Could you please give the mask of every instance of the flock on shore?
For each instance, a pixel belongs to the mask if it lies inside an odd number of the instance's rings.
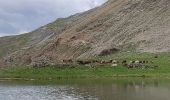
[[[75,63],[79,65],[93,65],[97,66],[104,65],[108,65],[114,68],[117,67],[121,66],[125,67],[129,69],[138,68],[142,69],[151,68],[156,68],[159,66],[155,66],[153,62],[154,61],[142,60],[134,60],[130,61],[126,60],[111,60],[113,59],[107,60],[78,60],[74,61],[71,59],[67,59],[69,60],[62,60],[62,64],[75,64]]]
[[[120,60],[116,60],[112,59],[108,60],[98,60],[90,59],[78,60],[68,59],[64,59],[66,60],[62,60],[62,62],[58,64],[52,64],[54,63],[50,64],[47,62],[41,61],[30,64],[35,68],[39,68],[48,66],[52,66],[56,67],[57,66],[59,68],[68,68],[73,67],[73,68],[80,65],[84,66],[95,67],[102,67],[109,66],[113,68],[119,67],[122,66],[129,69],[136,69],[134,68],[143,69],[147,69],[149,68],[154,69],[159,67],[153,63],[155,62],[148,60],[150,61],[146,60],[126,60],[128,59]],[[158,58],[158,56],[155,56],[155,58]]]

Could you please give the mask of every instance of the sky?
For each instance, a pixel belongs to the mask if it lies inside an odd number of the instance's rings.
[[[107,1],[108,0],[0,0],[0,36],[5,36],[19,34],[29,32],[34,30],[44,25],[56,20],[58,18],[62,18],[67,17],[76,13],[82,12],[90,9],[100,5]]]

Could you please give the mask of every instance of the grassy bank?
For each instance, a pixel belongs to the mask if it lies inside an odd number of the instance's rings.
[[[31,67],[14,67],[3,69],[0,70],[0,78],[19,78],[38,79],[51,79],[70,78],[97,78],[116,77],[170,77],[170,55],[167,53],[162,54],[158,54],[158,58],[154,58],[155,54],[149,54],[145,53],[141,54],[135,53],[120,53],[122,54],[111,55],[113,56],[102,57],[98,58],[100,57],[93,58],[96,59],[113,59],[124,60],[122,59],[129,60],[146,60],[154,62],[152,66],[156,65],[159,68],[151,69],[128,69],[120,65],[116,68],[113,68],[109,65],[98,67],[93,68],[85,66],[75,66],[75,68],[67,68],[63,69],[54,67],[49,67],[36,69]]]

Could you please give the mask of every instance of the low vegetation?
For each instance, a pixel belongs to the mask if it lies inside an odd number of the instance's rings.
[[[70,78],[98,78],[117,77],[168,77],[169,79],[170,75],[170,54],[166,53],[157,54],[141,53],[129,53],[125,52],[127,53],[122,53],[111,55],[113,56],[97,57],[96,57],[92,59],[101,60],[105,59],[103,60],[115,59],[119,61],[120,60],[125,60],[129,61],[134,60],[145,60],[153,63],[149,64],[149,66],[156,66],[158,67],[139,68],[131,68],[129,69],[121,64],[120,64],[116,67],[113,68],[110,64],[102,65],[97,65],[93,64],[89,65],[72,65],[68,67],[65,67],[63,68],[56,65],[57,66],[49,66],[42,68],[34,68],[30,66],[28,67],[17,67],[13,67],[2,69],[0,71],[0,78],[12,78],[19,79],[23,78],[28,79],[51,79]]]

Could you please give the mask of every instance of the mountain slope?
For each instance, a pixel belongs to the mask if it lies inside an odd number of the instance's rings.
[[[54,22],[42,27],[34,32],[30,33],[29,38],[22,48],[15,50],[16,52],[11,53],[10,56],[6,57],[6,62],[13,62],[17,63],[28,64],[35,63],[40,61],[57,62],[63,59],[70,59],[87,58],[92,56],[101,55],[99,56],[107,55],[121,51],[127,51],[150,52],[169,52],[170,50],[170,1],[168,0],[110,0],[101,6],[86,12],[74,15],[64,19],[59,19]],[[25,47],[28,48],[21,49]]]

